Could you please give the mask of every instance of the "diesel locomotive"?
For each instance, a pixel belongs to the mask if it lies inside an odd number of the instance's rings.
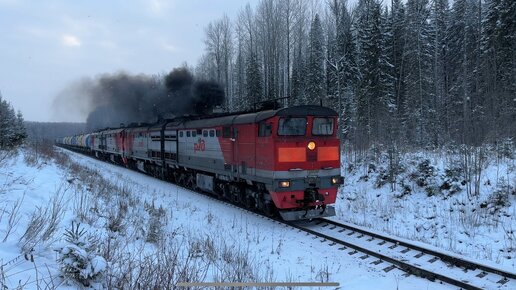
[[[150,125],[129,126],[113,129],[107,129],[87,134],[61,138],[55,141],[60,146],[92,155],[178,184],[185,187],[204,191],[254,210],[263,212],[271,216],[279,214],[284,220],[308,219],[335,215],[334,205],[339,185],[343,182],[340,167],[340,142],[337,136],[337,113],[332,109],[320,106],[306,105],[279,109],[245,113],[223,114],[201,117],[181,117]]]

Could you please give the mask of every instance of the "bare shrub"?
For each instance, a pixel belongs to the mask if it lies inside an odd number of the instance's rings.
[[[32,213],[26,230],[19,240],[22,245],[22,249],[24,252],[28,252],[38,244],[49,240],[55,234],[66,208],[66,204],[64,200],[65,191],[62,186],[56,192],[54,196],[50,200],[47,205],[41,207],[37,207]]]
[[[110,272],[108,275],[108,288],[129,289],[174,289],[179,282],[205,281],[210,263],[198,256],[197,249],[189,247],[185,240],[177,241],[168,236],[167,241],[150,252],[146,252],[143,256],[133,254],[136,252],[116,251],[112,251],[116,253],[112,258],[113,267],[110,267]],[[119,247],[124,247],[124,244],[119,244]]]
[[[124,201],[120,199],[118,202],[117,206],[111,208],[108,212],[108,218],[107,229],[112,232],[122,232],[125,226],[125,219],[128,208],[127,203]]]
[[[152,243],[157,243],[163,239],[164,234],[163,229],[166,217],[166,213],[163,207],[156,208],[153,201],[150,205],[146,201],[144,206],[146,211],[148,212],[150,217],[148,221],[148,229],[146,239],[147,242]]]
[[[221,259],[216,265],[216,270],[215,279],[221,282],[225,282],[229,281],[234,282],[247,282],[255,280],[258,278],[258,268],[250,254],[250,250],[237,247],[235,249],[234,245],[229,245],[221,239],[219,241],[219,252]]]
[[[24,198],[25,194],[23,196],[15,201],[11,206],[9,210],[7,210],[7,218],[8,216],[7,223],[4,238],[2,242],[6,242],[6,241],[10,235],[17,226],[19,223],[21,217],[20,214],[21,205],[22,205]]]
[[[15,150],[0,150],[0,168],[5,166],[10,159],[15,155],[16,155],[17,151]]]

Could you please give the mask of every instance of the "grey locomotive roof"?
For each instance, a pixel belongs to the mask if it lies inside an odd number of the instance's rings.
[[[270,110],[253,113],[247,113],[213,118],[185,121],[181,124],[176,121],[170,122],[167,127],[193,128],[222,126],[231,125],[256,123],[268,119],[275,116],[291,116],[291,117],[312,115],[313,116],[338,116],[338,114],[332,109],[324,107],[311,105],[305,105],[303,106],[298,106],[276,110]]]
[[[141,124],[145,126],[114,129],[106,129],[99,132],[99,133],[108,134],[117,133],[125,129],[132,131],[136,131],[142,129],[147,128],[151,131],[161,131],[164,125],[166,129],[175,128],[182,128],[186,129],[195,128],[206,128],[220,126],[224,126],[240,124],[247,124],[256,123],[270,118],[276,116],[292,117],[309,116],[338,116],[337,112],[329,108],[315,105],[304,105],[300,106],[297,106],[275,110],[271,110],[249,113],[238,113],[216,117],[212,117],[208,116],[202,119],[187,120],[179,118],[171,120],[164,123],[160,123],[152,125]]]

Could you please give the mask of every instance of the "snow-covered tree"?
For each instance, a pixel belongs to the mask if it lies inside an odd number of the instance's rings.
[[[96,254],[96,245],[93,239],[87,235],[86,230],[78,224],[72,222],[71,228],[65,231],[65,244],[57,248],[58,256],[57,260],[65,277],[71,281],[79,283],[84,287],[95,286],[92,288],[102,288],[102,282],[101,280],[107,268],[107,261],[101,256]]]
[[[247,59],[246,72],[246,85],[247,97],[251,105],[261,101],[263,95],[262,76],[259,65],[257,57],[254,53],[251,53]]]
[[[2,99],[2,96],[0,92],[0,150],[5,149],[9,149],[15,147],[19,145],[24,141],[27,136],[22,115],[19,111],[17,115],[14,109],[7,101]]]
[[[321,100],[326,100],[325,91],[325,75],[324,64],[325,60],[324,45],[324,36],[320,18],[318,14],[316,14],[312,22],[310,31],[309,58],[307,66],[307,71],[308,75],[307,82],[307,91],[308,93],[304,101],[305,104],[319,104]]]
[[[428,0],[407,0],[406,25],[406,45],[403,58],[405,63],[404,85],[405,87],[405,101],[403,105],[407,114],[406,123],[406,140],[413,140],[416,145],[423,146],[431,145],[429,134],[430,123],[429,123],[433,97],[434,92],[433,88],[432,61],[432,41],[431,43],[432,28],[429,22],[430,12],[428,4]]]

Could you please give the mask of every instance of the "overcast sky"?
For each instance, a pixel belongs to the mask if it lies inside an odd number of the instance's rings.
[[[17,110],[21,110],[26,120],[33,121],[85,121],[85,116],[76,113],[70,114],[57,113],[51,108],[54,97],[70,83],[84,77],[94,77],[99,74],[123,71],[135,74],[139,73],[152,74],[166,72],[187,62],[191,66],[195,65],[203,50],[204,27],[211,21],[220,18],[225,13],[232,19],[248,1],[240,0],[158,0],[60,1],[56,0],[32,1],[0,0],[0,90],[4,99],[10,102]],[[255,6],[255,0],[251,0],[251,5]]]

